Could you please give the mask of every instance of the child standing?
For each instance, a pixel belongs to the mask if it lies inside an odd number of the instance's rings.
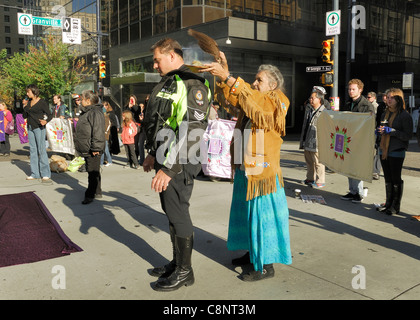
[[[123,123],[123,128],[121,136],[122,142],[123,142],[127,158],[127,163],[125,167],[134,167],[135,170],[140,168],[136,155],[135,150],[135,137],[138,131],[131,112],[130,110],[125,110],[122,115]]]
[[[4,133],[4,140],[3,137],[0,140],[0,153],[4,156],[10,156],[10,145],[9,134],[12,134],[12,132],[8,132],[6,129],[8,123],[14,120],[11,112],[8,109],[5,102],[0,100],[0,112],[3,112],[3,120],[4,130],[3,135]]]

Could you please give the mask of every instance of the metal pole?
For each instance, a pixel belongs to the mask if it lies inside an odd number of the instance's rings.
[[[100,4],[101,0],[96,0],[96,16],[97,36],[97,49],[98,61],[103,59],[102,58],[102,40],[101,19]],[[103,86],[100,78],[99,77],[99,65],[98,63],[98,67],[97,78],[98,79],[97,86],[98,94],[99,94],[101,99],[102,99],[103,93]]]
[[[350,81],[351,75],[351,64],[354,60],[355,44],[355,31],[352,26],[352,21],[354,16],[352,12],[353,5],[355,4],[356,0],[349,0],[348,5],[348,15],[347,36],[347,47],[346,68],[346,85],[347,87],[347,83]],[[345,90],[346,94],[345,93],[346,100],[344,101],[347,101],[349,97],[347,92],[349,91]]]
[[[334,77],[332,91],[331,93],[332,97],[338,97],[338,86],[339,80],[338,82],[339,76],[339,35],[335,35],[334,38],[333,54],[334,68]],[[339,0],[334,0],[333,3],[333,10],[335,11],[339,10]]]

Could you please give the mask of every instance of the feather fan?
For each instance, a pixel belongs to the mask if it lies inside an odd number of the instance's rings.
[[[220,62],[219,49],[217,44],[215,40],[203,33],[196,31],[192,29],[189,29],[188,32],[189,35],[194,37],[197,41],[200,48],[205,52],[213,56],[217,62]]]

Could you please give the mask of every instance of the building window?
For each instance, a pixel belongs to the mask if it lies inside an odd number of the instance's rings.
[[[5,37],[5,42],[6,44],[10,44],[11,42],[11,38],[9,37]]]

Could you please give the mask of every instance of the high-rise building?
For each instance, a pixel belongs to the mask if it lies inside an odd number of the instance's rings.
[[[25,51],[25,37],[18,34],[17,18],[17,13],[20,7],[22,7],[23,0],[10,1],[8,0],[0,0],[0,49],[6,49],[8,55],[10,56],[16,53],[23,52]]]
[[[279,67],[285,77],[287,93],[292,104],[288,117],[288,125],[299,128],[300,113],[313,85],[319,85],[320,73],[306,73],[306,66],[323,65],[321,58],[321,42],[327,38],[325,34],[326,12],[332,10],[333,0],[263,0],[259,1],[239,0],[111,0],[102,2],[102,29],[110,35],[107,40],[110,76],[104,83],[112,88],[114,99],[123,105],[131,92],[142,98],[148,94],[158,78],[154,77],[150,46],[162,37],[174,37],[185,47],[187,59],[204,59],[193,38],[187,35],[187,30],[191,28],[205,33],[216,40],[221,50],[226,53],[231,71],[251,82],[259,65],[265,63],[270,63]],[[356,30],[356,60],[347,64],[347,44],[348,0],[341,0],[340,4],[341,14],[340,59],[335,67],[339,66],[339,94],[343,105],[346,88],[346,66],[351,66],[351,76],[364,80],[366,91],[382,91],[392,86],[400,86],[403,72],[415,72],[415,82],[420,81],[420,1],[375,1],[357,1],[357,5],[362,6],[365,11],[365,17],[357,11],[357,19],[364,19],[366,28]],[[363,21],[355,21],[361,26]]]
[[[187,34],[189,27],[213,37],[228,57],[230,72],[251,82],[259,65],[267,63],[277,65],[285,77],[287,94],[292,102],[287,121],[289,127],[300,128],[302,107],[310,93],[312,86],[320,84],[320,73],[306,72],[306,67],[323,65],[321,50],[322,41],[328,38],[325,34],[326,13],[332,10],[334,0],[134,0],[23,0],[25,9],[40,14],[56,14],[64,10],[66,16],[81,18],[84,31],[82,45],[72,45],[73,50],[86,57],[89,64],[96,60],[92,57],[97,51],[97,40],[96,25],[100,22],[102,51],[107,63],[107,77],[101,81],[109,90],[104,90],[117,105],[123,106],[131,93],[143,100],[160,78],[153,70],[152,54],[149,49],[156,41],[164,37],[176,38],[184,47],[186,62],[208,59],[198,47],[195,39]],[[392,86],[401,87],[403,73],[414,72],[414,84],[420,83],[420,0],[359,0],[354,2],[362,11],[356,11],[355,61],[347,61],[348,43],[348,32],[349,0],[340,0],[341,18],[341,30],[339,45],[339,61],[334,63],[334,68],[338,68],[339,80],[338,92],[343,106],[346,91],[347,69],[351,78],[360,78],[365,84],[365,91],[381,92]],[[0,41],[11,52],[22,50],[21,42],[35,44],[39,36],[60,31],[39,27],[33,36],[18,36],[14,27],[16,11],[7,18],[5,7],[0,5],[0,12],[4,13],[0,23]],[[18,4],[23,1],[0,0],[0,4]],[[100,3],[100,20],[96,20],[96,3]],[[420,90],[417,84],[413,90],[416,97],[420,97]],[[7,38],[6,29],[16,33]],[[18,44],[17,48],[8,45],[7,41]],[[213,87],[215,80],[206,75]]]

